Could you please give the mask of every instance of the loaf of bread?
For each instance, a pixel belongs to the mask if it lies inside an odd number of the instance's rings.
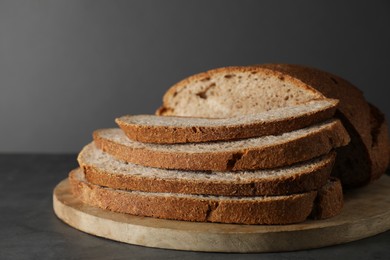
[[[390,155],[387,123],[382,113],[374,106],[366,102],[362,93],[350,83],[337,76],[311,68],[295,65],[266,64],[253,66],[220,68],[192,76],[176,84],[164,95],[162,107],[153,115],[129,115],[116,118],[119,129],[103,129],[93,132],[93,142],[84,147],[78,157],[80,167],[69,174],[70,184],[75,195],[84,203],[116,212],[148,217],[188,221],[246,224],[291,224],[304,221],[308,218],[321,219],[333,217],[341,213],[343,205],[343,187],[357,187],[379,178],[387,168]]]

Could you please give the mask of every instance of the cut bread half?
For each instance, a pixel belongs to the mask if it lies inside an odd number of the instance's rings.
[[[162,107],[155,113],[159,115],[172,116],[185,116],[217,118],[258,113],[282,107],[288,107],[314,100],[326,98],[332,98],[340,101],[336,115],[341,119],[351,138],[351,143],[347,146],[339,149],[333,175],[339,177],[345,187],[354,187],[361,186],[382,175],[388,163],[380,156],[372,154],[372,145],[379,147],[374,142],[379,139],[374,134],[379,132],[371,131],[371,123],[370,108],[361,91],[347,81],[335,75],[319,70],[298,65],[280,64],[266,64],[256,66],[219,68],[195,75],[181,81],[169,89],[164,96]],[[385,121],[381,131],[387,126]]]
[[[146,115],[124,116],[116,119],[116,122],[130,139],[141,142],[154,143],[177,143],[200,142],[240,139],[270,135],[276,135],[310,126],[324,121],[334,116],[338,102],[339,101],[330,99],[323,99],[311,101],[303,104],[280,108],[265,112],[220,119],[200,118],[176,117],[165,117],[150,115]]]
[[[95,144],[91,143],[83,148],[78,157],[78,161],[85,174],[85,177],[90,183],[115,189],[145,191],[143,192],[177,193],[203,195],[244,196],[273,195],[285,195],[304,192],[318,189],[325,185],[330,175],[335,158],[335,152],[308,161],[283,168],[264,170],[232,172],[219,172],[185,171],[169,170],[147,167],[130,163],[126,163],[116,159],[112,156],[96,148]]]
[[[272,70],[253,66],[249,67],[230,67],[215,69],[188,77],[171,87],[163,97],[163,106],[156,112],[160,115],[166,115],[219,118],[231,117],[263,112],[283,107],[288,107],[300,104],[304,104],[312,100],[325,99],[323,95],[302,82],[294,78]]]
[[[98,148],[112,155],[118,159],[128,162],[157,168],[191,170],[231,171],[273,168],[280,167],[312,159],[328,153],[334,148],[348,144],[349,136],[339,120],[331,120],[317,125],[275,136],[259,137],[233,141],[203,143],[173,144],[168,145],[143,143],[129,140],[120,129],[108,129],[98,130],[93,133],[94,140]]]
[[[248,224],[289,224],[302,222],[309,216],[312,211],[317,192],[313,191],[305,193],[283,196],[230,197],[193,195],[168,193],[152,193],[136,191],[129,191],[117,190],[103,187],[87,182],[81,169],[78,169],[71,172],[69,176],[70,185],[74,194],[84,203],[111,211],[141,216],[188,221],[229,223]]]

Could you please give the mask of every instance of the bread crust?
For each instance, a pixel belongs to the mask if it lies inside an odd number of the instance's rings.
[[[72,171],[69,175],[69,179],[73,194],[86,204],[99,207],[107,210],[134,215],[187,221],[228,223],[247,224],[289,224],[303,222],[311,213],[317,192],[313,191],[305,193],[284,196],[253,198],[229,198],[221,199],[217,197],[189,195],[184,196],[180,196],[173,194],[130,192],[110,189],[89,183],[84,180],[82,171],[80,169]]]
[[[299,193],[318,189],[326,184],[332,169],[336,155],[336,153],[332,152],[322,158],[320,163],[314,167],[303,169],[287,176],[262,177],[247,179],[221,180],[204,177],[200,179],[169,178],[157,176],[144,176],[137,173],[137,169],[131,169],[132,174],[128,174],[121,172],[111,172],[85,159],[91,146],[86,146],[80,154],[78,159],[80,166],[83,170],[87,181],[94,184],[115,189],[128,190],[134,190],[148,192],[177,193],[201,195],[234,196],[284,195]]]
[[[165,144],[176,143],[201,142],[228,140],[232,140],[271,135],[277,135],[307,127],[324,121],[333,117],[336,110],[338,101],[329,99],[329,102],[333,104],[321,110],[311,111],[307,113],[293,117],[285,118],[281,118],[265,121],[253,121],[247,124],[214,125],[196,126],[173,126],[149,125],[128,122],[127,118],[131,120],[131,116],[127,116],[116,119],[116,122],[125,133],[129,139],[140,142]],[[191,120],[191,118],[185,118],[185,120]],[[208,119],[211,121],[216,119]]]
[[[371,134],[373,138],[372,144],[370,152],[371,161],[373,162],[372,166],[372,170],[371,181],[375,180],[381,177],[386,171],[388,167],[389,163],[389,159],[390,153],[389,149],[390,147],[388,130],[388,126],[384,115],[378,108],[371,104],[369,104],[371,113]]]
[[[151,167],[170,169],[215,171],[228,171],[249,170],[273,168],[285,166],[304,161],[329,153],[334,148],[348,144],[349,140],[349,136],[339,120],[334,120],[326,126],[316,131],[309,133],[302,137],[272,145],[261,147],[251,147],[246,149],[231,151],[204,151],[191,153],[182,151],[157,150],[148,148],[146,145],[135,147],[127,146],[109,139],[102,137],[101,132],[106,130],[98,130],[93,133],[94,140],[97,147],[120,160]]]

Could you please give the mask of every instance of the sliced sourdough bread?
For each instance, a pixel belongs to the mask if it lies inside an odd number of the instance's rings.
[[[273,195],[285,195],[304,192],[318,189],[325,185],[330,175],[335,158],[335,152],[298,164],[283,168],[264,170],[232,172],[218,172],[186,171],[168,170],[148,167],[120,161],[96,148],[95,144],[91,143],[83,148],[78,157],[79,166],[84,170],[86,180],[90,183],[115,189],[143,191],[145,192],[176,193],[203,195],[246,196]]]
[[[339,101],[330,99],[317,100],[311,101],[304,104],[281,108],[255,114],[245,115],[228,118],[219,119],[201,118],[175,117],[165,117],[149,115],[124,116],[116,119],[116,122],[130,139],[141,142],[154,143],[177,143],[200,142],[241,139],[261,136],[281,134],[299,129],[322,122],[334,116],[338,102]]]
[[[297,65],[277,64],[266,64],[257,66],[220,68],[192,76],[176,84],[168,90],[163,99],[163,105],[156,113],[160,115],[211,117],[229,117],[262,112],[282,107],[287,107],[317,99],[330,98],[338,99],[340,103],[336,115],[341,119],[351,138],[351,144],[339,150],[333,174],[341,179],[344,186],[349,187],[361,186],[382,175],[387,165],[385,161],[372,154],[371,146],[376,138],[370,128],[370,108],[361,91],[345,80],[332,74],[315,69]],[[388,127],[384,121],[384,127]]]
[[[170,169],[220,171],[231,171],[273,168],[280,167],[312,159],[328,153],[334,148],[348,144],[349,136],[339,120],[331,120],[317,125],[275,136],[259,137],[233,141],[204,143],[172,144],[168,145],[141,143],[128,139],[120,129],[108,129],[98,130],[93,133],[94,140],[98,148],[124,161],[151,167]]]
[[[73,193],[83,202],[87,204],[116,212],[125,213],[134,215],[188,221],[251,224],[289,224],[302,222],[309,216],[312,211],[317,192],[313,191],[305,193],[283,196],[230,197],[193,195],[168,193],[152,193],[136,191],[129,191],[117,190],[103,187],[87,182],[81,169],[70,172],[69,179]]]

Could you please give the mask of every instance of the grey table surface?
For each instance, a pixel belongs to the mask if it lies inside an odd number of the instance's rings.
[[[318,249],[280,253],[242,254],[188,252],[150,248],[125,244],[96,237],[76,230],[68,226],[56,217],[52,209],[52,190],[58,182],[67,177],[68,171],[73,168],[77,167],[76,155],[8,154],[0,154],[0,259],[390,259],[390,231],[368,238],[345,244]]]

